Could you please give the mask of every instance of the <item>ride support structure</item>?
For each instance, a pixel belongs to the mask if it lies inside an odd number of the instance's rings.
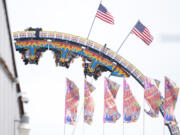
[[[85,77],[88,76],[92,77],[96,80],[104,72],[109,71],[112,76],[121,77],[127,77],[132,76],[144,89],[144,80],[145,76],[132,64],[124,58],[111,50],[105,46],[88,39],[78,36],[70,34],[59,32],[47,31],[43,31],[42,28],[32,28],[30,27],[23,31],[13,33],[15,44],[16,51],[20,51],[18,52],[21,53],[23,61],[24,61],[25,65],[30,64],[38,64],[41,56],[45,51],[49,50],[53,52],[56,65],[57,66],[68,68],[75,58],[81,57],[83,61],[84,73]],[[179,127],[178,126],[176,120],[174,122],[167,124],[169,130],[172,135],[180,135]],[[161,97],[162,103],[159,108],[162,115],[164,117],[164,99],[165,98]]]

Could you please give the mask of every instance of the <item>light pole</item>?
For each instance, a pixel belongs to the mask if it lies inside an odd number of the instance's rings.
[[[18,130],[18,135],[29,135],[30,130],[29,123],[29,117],[25,114],[23,115],[21,120],[14,120],[14,135],[16,135],[17,132],[16,131],[17,128]],[[18,128],[16,126],[16,122],[18,122]]]
[[[29,116],[27,116],[27,115],[24,111],[24,114],[20,120],[14,120],[14,135],[16,135],[17,131],[16,133],[16,129],[18,129],[18,135],[29,135],[30,130],[29,123]],[[29,100],[27,97],[23,96],[25,93],[18,93],[17,96],[17,98],[21,97],[22,102],[26,104],[30,101]],[[16,122],[18,122],[18,127],[16,126]]]
[[[19,135],[29,135],[30,130],[29,123],[29,117],[25,114],[24,114],[21,120],[18,128],[19,130]]]

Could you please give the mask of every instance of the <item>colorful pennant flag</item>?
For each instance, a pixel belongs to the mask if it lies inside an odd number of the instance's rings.
[[[139,21],[138,21],[134,27],[132,31],[132,33],[133,33],[138,37],[144,41],[147,45],[150,45],[153,40],[153,36],[151,35],[149,30]]]
[[[110,24],[114,24],[114,19],[110,12],[101,4],[100,4],[96,14],[96,18],[97,17],[102,20]]]
[[[159,80],[155,79],[154,80],[155,82],[158,88],[159,88],[160,82]]]
[[[91,84],[85,80],[84,84],[84,88],[85,92],[84,95],[85,99],[84,100],[84,122],[88,123],[86,124],[91,124],[93,119],[94,109],[95,104],[92,95],[91,97],[91,93],[95,90],[95,87]]]
[[[106,78],[105,77],[104,86],[104,116],[103,118],[104,122],[110,122],[114,123],[120,118],[120,114],[117,109],[115,102],[115,99],[120,86],[120,85]]]
[[[76,121],[77,114],[77,110],[79,98],[79,90],[77,86],[76,86],[74,82],[68,79],[66,79],[66,83],[67,87],[66,91],[65,104],[65,123],[72,125],[74,125]]]
[[[145,110],[146,113],[152,117],[158,117],[159,113],[159,107],[161,104],[162,103],[160,97],[161,95],[159,91],[158,92],[159,81],[151,79],[147,77],[145,77],[144,86],[145,88],[144,97],[146,100],[150,108],[150,111],[147,111]]]
[[[140,113],[140,107],[137,101],[133,95],[130,88],[128,83],[127,83],[125,79],[123,81],[123,88],[124,92],[123,99],[123,120],[124,122],[128,122],[128,123],[137,121],[139,117]]]
[[[158,117],[158,115],[152,111],[152,110],[151,108],[148,112],[145,108],[144,110],[147,114],[153,118]]]
[[[165,123],[169,123],[173,121],[175,121],[174,114],[175,106],[177,101],[179,90],[179,89],[173,81],[166,77],[165,78],[165,112],[164,119]]]

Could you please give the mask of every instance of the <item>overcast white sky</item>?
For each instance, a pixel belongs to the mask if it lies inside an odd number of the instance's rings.
[[[161,35],[174,35],[180,38],[180,1],[178,0],[103,0],[102,3],[115,18],[115,25],[108,24],[96,18],[89,40],[90,39],[103,45],[105,44],[114,51],[116,51],[123,40],[135,24],[138,19],[149,29],[154,38],[154,40],[150,46],[147,45],[134,35],[130,35],[128,39],[118,53],[136,66],[143,74],[161,81],[160,90],[164,95],[164,76],[167,76],[180,86],[180,42],[162,40]],[[75,82],[80,89],[81,97],[79,107],[79,113],[81,109],[83,98],[83,87],[84,79],[81,59],[77,59],[70,67],[68,70],[62,67],[56,67],[51,51],[46,51],[40,61],[38,66],[34,65],[29,65],[25,66],[18,52],[15,53],[16,57],[18,72],[22,90],[26,92],[30,100],[29,104],[25,108],[30,118],[30,122],[31,130],[30,135],[62,135],[64,132],[64,110],[65,88],[65,78],[67,77]],[[12,32],[21,31],[28,27],[41,27],[45,30],[64,32],[84,37],[87,37],[90,27],[98,7],[100,0],[11,0],[7,0],[11,27]],[[99,135],[103,133],[103,88],[104,76],[108,77],[109,73],[105,73],[96,81],[92,81],[96,88],[96,90],[92,93],[96,104],[95,105],[94,121],[91,126],[85,125],[84,126],[82,114],[79,118],[75,132],[75,135]],[[145,135],[158,135],[163,134],[163,119],[161,115],[157,118],[153,119],[146,115],[145,116]],[[125,134],[130,135],[128,134],[143,135],[143,120],[142,122],[143,115],[142,108],[141,111],[140,118],[136,123],[124,124]],[[143,88],[131,77],[127,79],[127,80],[136,98],[141,106],[143,106]],[[111,134],[116,135],[122,134],[122,117],[114,124],[105,124],[104,128],[105,135]],[[121,86],[116,99],[117,107],[120,113],[122,114],[122,78],[112,77],[109,78],[119,83]],[[180,99],[178,99],[176,106],[175,114],[178,121],[180,121]],[[71,135],[73,130],[73,126],[66,125],[66,135]],[[164,134],[169,135],[167,127]],[[88,82],[93,79],[88,78]]]

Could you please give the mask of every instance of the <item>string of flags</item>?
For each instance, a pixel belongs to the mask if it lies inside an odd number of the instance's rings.
[[[117,94],[119,90],[120,86],[119,84],[105,77],[104,80],[104,114],[103,119],[104,123],[114,123],[119,119],[121,115],[118,111],[115,101]],[[160,105],[162,104],[161,98],[161,94],[159,90],[159,81],[148,77],[145,77],[144,84],[144,97],[145,101],[149,104],[150,111],[144,110],[147,114],[153,118],[158,117]],[[133,95],[132,90],[131,90],[129,85],[126,80],[125,78],[123,81],[123,122],[126,123],[136,122],[139,118],[140,114],[140,110],[141,108],[139,104]],[[65,108],[65,123],[68,124],[73,125],[76,123],[78,103],[79,101],[79,90],[75,83],[67,78],[66,80],[66,84],[67,88],[66,87]],[[174,117],[175,103],[176,105],[179,89],[175,83],[166,77],[165,78],[165,100],[164,111],[165,109],[164,122],[167,123],[173,122],[175,121]],[[95,89],[95,88],[92,84],[85,80],[84,83],[84,122],[90,125],[91,125],[93,121],[94,107],[95,105],[94,100],[91,94]]]
[[[147,103],[149,107],[149,111],[143,110],[150,116],[154,118],[157,117],[163,104],[164,112],[164,123],[167,124],[175,122],[176,123],[174,115],[175,105],[176,105],[179,89],[174,82],[169,79],[170,78],[165,77],[165,102],[162,102],[161,94],[159,90],[159,80],[151,79],[145,76],[144,83],[144,98]],[[103,122],[115,123],[121,116],[121,115],[118,111],[115,100],[120,86],[118,83],[114,82],[107,78],[105,78],[104,83],[104,109]],[[65,124],[75,125],[77,117],[78,106],[79,100],[79,89],[73,81],[66,79],[66,83],[67,89],[66,88],[65,107],[65,115],[64,120]],[[135,122],[139,119],[141,107],[133,95],[129,85],[125,79],[123,81],[123,94],[124,92],[123,99],[123,123]],[[96,88],[90,83],[86,81],[84,83],[84,122],[90,125],[93,121],[94,109],[95,103],[91,94]],[[149,30],[139,19],[125,39],[116,53],[117,53],[123,44],[130,34],[134,34],[144,42],[145,44],[150,45],[154,39]],[[110,24],[114,24],[114,18],[111,13],[107,9],[107,8],[100,3],[94,19],[95,20],[96,17],[105,22]],[[24,49],[22,57],[26,65],[28,62],[37,64],[41,54],[44,50],[34,50],[35,55],[31,56],[30,53],[30,49]],[[57,52],[56,58],[57,62],[60,58],[60,53]],[[74,55],[68,55],[69,61],[70,63]],[[86,39],[88,40],[92,27],[91,28],[87,38]],[[69,63],[65,64],[68,69]],[[62,60],[62,64],[60,63],[58,64],[63,65],[63,60]],[[35,61],[30,61],[31,58]],[[92,25],[95,22],[93,21]]]

